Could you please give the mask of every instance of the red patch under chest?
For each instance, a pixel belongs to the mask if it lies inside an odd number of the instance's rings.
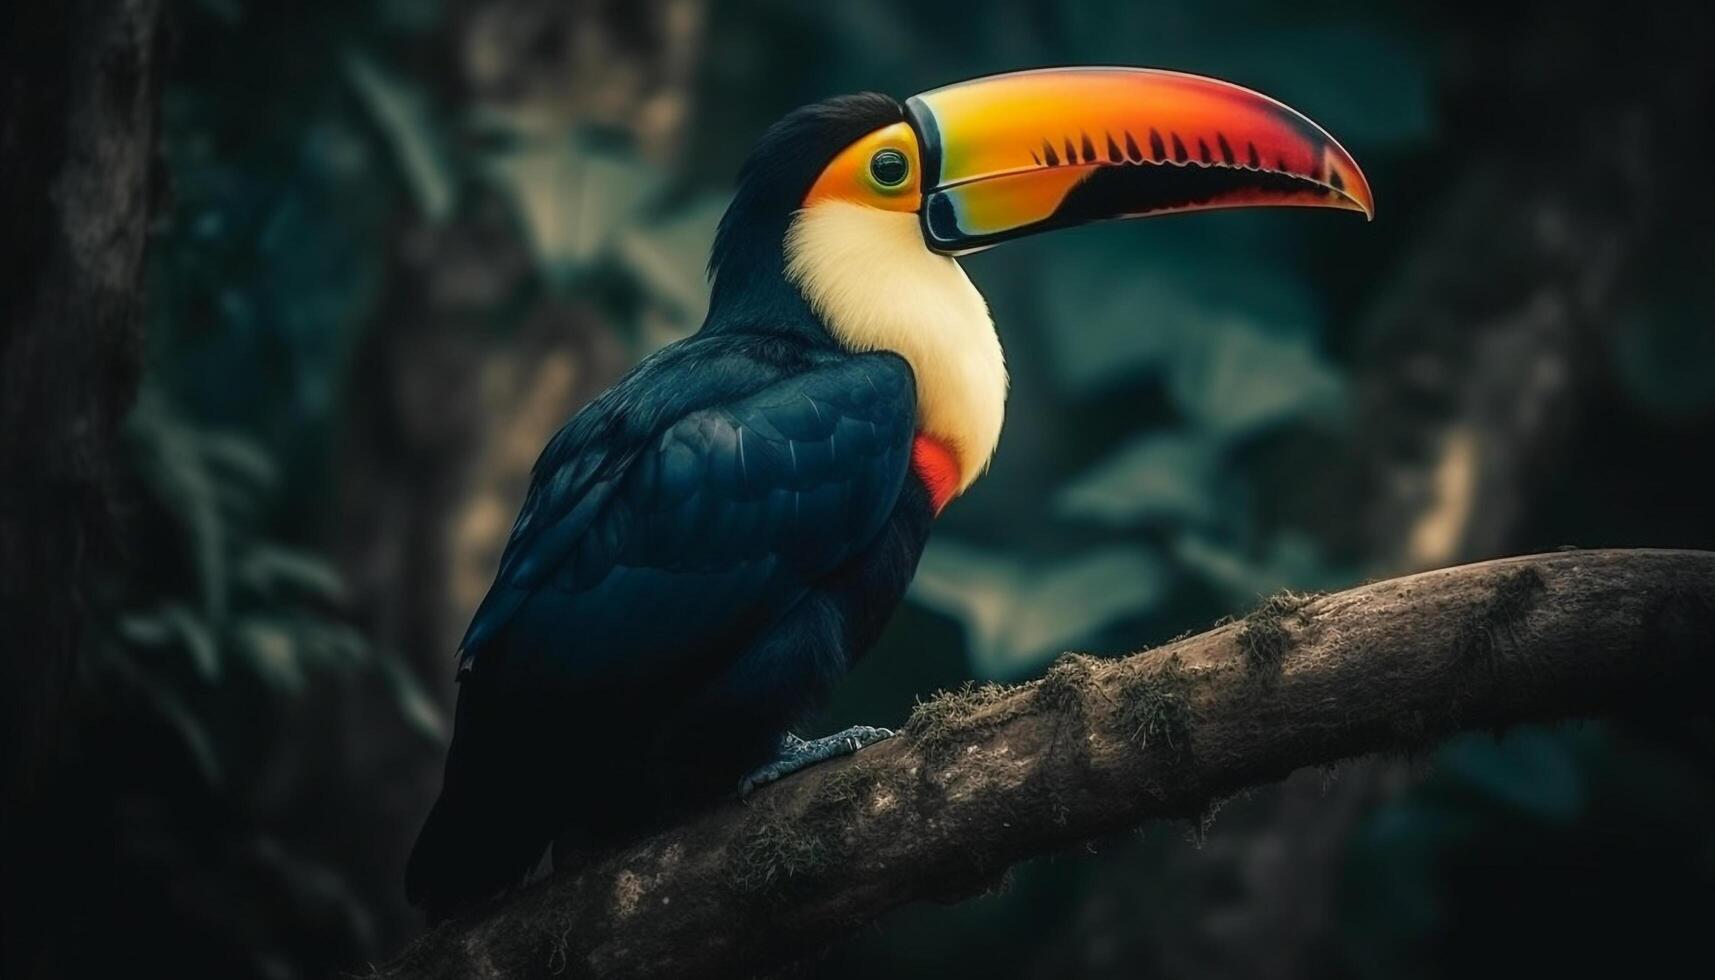
[[[912,453],[912,470],[928,491],[936,517],[957,493],[961,474],[957,457],[947,444],[927,434],[919,432],[914,441]]]

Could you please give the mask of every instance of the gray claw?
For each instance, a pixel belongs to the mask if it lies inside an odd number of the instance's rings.
[[[759,788],[822,761],[853,753],[870,744],[894,736],[890,729],[868,726],[854,726],[832,735],[808,741],[789,733],[782,736],[779,753],[775,759],[757,769],[742,779],[737,789],[741,800]]]

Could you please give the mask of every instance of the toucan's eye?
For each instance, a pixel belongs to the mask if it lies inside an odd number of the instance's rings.
[[[869,172],[876,183],[884,187],[896,187],[904,183],[909,175],[909,162],[904,154],[894,149],[882,149],[871,156]]]
[[[875,130],[850,144],[829,161],[802,200],[805,208],[824,200],[842,200],[881,210],[915,213],[920,209],[919,183],[921,175],[917,160],[918,142],[909,122],[900,121]]]

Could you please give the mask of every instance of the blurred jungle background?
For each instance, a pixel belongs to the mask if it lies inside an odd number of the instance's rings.
[[[902,722],[916,698],[969,679],[1027,679],[1067,648],[1121,654],[1245,611],[1272,590],[1336,588],[1408,570],[1566,545],[1715,547],[1715,509],[1703,471],[1715,441],[1715,196],[1709,192],[1712,16],[1708,4],[1395,0],[1056,2],[599,0],[167,0],[153,47],[155,134],[139,392],[118,441],[113,547],[82,567],[87,583],[67,805],[37,829],[52,886],[8,907],[9,965],[28,944],[42,977],[159,967],[176,976],[311,978],[384,960],[421,927],[402,899],[403,861],[440,780],[457,639],[487,585],[537,451],[564,420],[644,354],[697,328],[706,299],[706,251],[741,160],[764,126],[797,104],[854,90],[907,94],[985,72],[1075,62],[1166,66],[1231,78],[1280,98],[1326,125],[1367,169],[1379,206],[1373,225],[1332,211],[1211,214],[1057,232],[965,260],[992,305],[1015,381],[995,468],[944,517],[905,608],[816,728]],[[810,976],[1400,977],[1712,959],[1703,937],[1715,903],[1715,740],[1709,726],[1643,719],[1464,736],[1425,758],[1361,760],[1233,800],[1198,825],[1163,825],[1017,868],[1004,890],[960,905],[906,907],[805,968]],[[28,475],[0,473],[15,496]]]

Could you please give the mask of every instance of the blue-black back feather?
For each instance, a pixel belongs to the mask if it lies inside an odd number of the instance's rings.
[[[817,701],[872,642],[913,575],[932,516],[927,494],[908,474],[916,422],[915,382],[906,361],[890,353],[854,353],[838,347],[784,273],[783,240],[792,214],[825,163],[856,138],[904,118],[900,104],[883,95],[840,98],[794,112],[764,136],[747,164],[712,251],[712,308],[699,334],[653,354],[565,425],[543,451],[490,591],[477,611],[459,649],[460,696],[443,791],[412,853],[407,894],[435,918],[520,880],[553,838],[588,845],[610,842],[733,788],[740,776],[769,757],[786,727]]]
[[[655,354],[566,425],[543,452],[493,586],[474,617],[461,649],[459,710],[443,793],[414,851],[406,887],[435,916],[520,879],[550,839],[570,834],[592,844],[648,829],[652,822],[722,791],[767,757],[781,731],[820,697],[873,639],[913,572],[930,517],[925,500],[908,476],[916,420],[914,378],[903,359],[888,353],[857,354],[786,338],[734,334],[692,338]]]
[[[478,668],[487,646],[505,632],[510,672],[523,684],[550,677],[570,685],[671,668],[745,617],[771,618],[874,538],[894,506],[908,467],[915,420],[913,379],[897,355],[800,352],[786,362],[757,354],[760,347],[790,348],[786,343],[711,338],[686,342],[653,357],[568,424],[543,453],[490,594],[478,609],[462,646],[461,670]]]

